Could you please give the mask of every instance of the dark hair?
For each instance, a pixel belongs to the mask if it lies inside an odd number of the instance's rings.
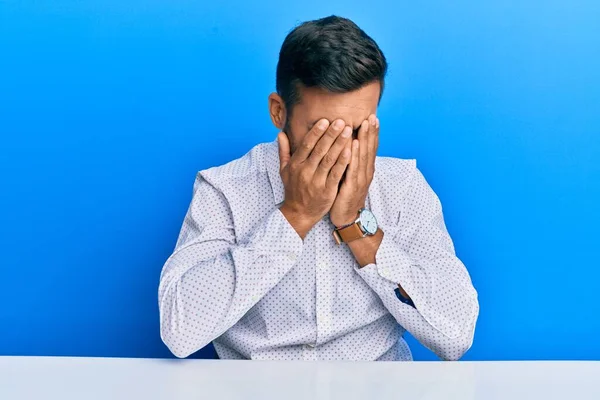
[[[305,87],[319,87],[332,92],[342,93],[356,90],[371,82],[379,81],[381,85],[380,99],[383,92],[384,80],[387,70],[386,58],[374,40],[370,37],[351,20],[336,16],[331,16],[320,19],[305,22],[293,29],[284,40],[280,52],[276,75],[276,89],[286,105],[289,120],[293,107],[300,99],[299,89],[301,85]]]

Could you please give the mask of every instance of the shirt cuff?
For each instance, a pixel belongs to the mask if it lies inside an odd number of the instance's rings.
[[[394,241],[394,230],[385,228],[383,237],[375,256],[375,263],[367,264],[363,268],[355,267],[359,273],[363,270],[366,271],[370,268],[375,268],[380,277],[394,284],[394,287],[401,286],[411,296],[405,285],[410,276],[410,269],[412,261],[410,257]]]
[[[393,242],[394,232],[392,228],[384,230],[384,235],[375,256],[375,263],[368,264],[361,268],[358,264],[355,264],[355,270],[367,283],[375,291],[388,298],[395,298],[406,305],[415,308],[413,301],[402,296],[397,285],[399,285],[410,295],[404,286],[406,272],[411,265],[411,260],[409,256]]]
[[[304,242],[278,207],[271,213],[266,215],[261,223],[259,223],[256,229],[250,236],[247,245],[252,248],[257,252],[272,257],[280,257],[287,260],[295,262],[301,255]]]
[[[405,298],[401,293],[399,288],[397,286],[394,291],[396,295],[396,296],[401,302],[414,308],[415,308],[413,301],[409,298]]]
[[[410,267],[410,259],[402,250],[398,249],[393,240],[393,230],[386,229],[381,243],[375,257],[377,262],[365,265],[363,268],[355,267],[357,272],[365,278],[367,277],[361,273],[367,271],[370,267],[376,275],[371,274],[370,281],[378,278],[388,281],[380,284],[384,287],[388,286],[387,291],[392,291],[398,300],[405,304],[415,308],[413,301],[409,298],[405,298],[401,293],[398,285],[402,286],[402,275],[397,270],[403,266]]]
[[[428,274],[421,274],[421,283],[415,282],[413,275],[418,274],[424,271],[422,267],[414,262],[411,258],[394,240],[394,233],[393,229],[384,230],[384,236],[375,256],[376,262],[366,265],[361,269],[356,263],[354,269],[377,294],[381,297],[389,300],[393,299],[400,308],[410,306],[417,310],[430,325],[450,338],[458,337],[461,333],[460,327],[464,325],[451,320],[444,315],[451,314],[450,310],[436,310],[431,307],[432,284],[436,286],[437,282],[432,282]],[[399,284],[410,298],[412,305],[404,301],[400,302],[395,292]],[[453,297],[443,298],[451,303]]]

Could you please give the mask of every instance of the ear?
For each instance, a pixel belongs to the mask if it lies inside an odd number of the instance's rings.
[[[273,123],[277,129],[282,130],[284,127],[286,119],[286,111],[285,104],[282,98],[278,94],[274,92],[269,95],[268,100],[268,104],[270,117]]]

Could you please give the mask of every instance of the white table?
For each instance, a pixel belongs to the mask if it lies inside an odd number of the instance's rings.
[[[461,399],[511,399],[558,399],[563,400],[600,399],[600,362],[316,362],[227,361],[221,360],[177,360],[98,358],[10,357],[0,357],[0,400],[27,399],[71,400],[105,399],[113,400],[128,399],[140,400],[149,399],[208,399],[213,400],[236,399],[275,399],[279,400],[334,399]]]

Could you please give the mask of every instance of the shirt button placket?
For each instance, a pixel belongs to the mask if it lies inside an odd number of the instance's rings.
[[[304,344],[303,347],[303,359],[309,361],[317,361],[318,359],[317,348],[314,344],[308,343],[310,344]]]
[[[316,308],[317,330],[317,343],[322,343],[330,335],[331,329],[331,320],[329,315],[331,311],[330,286],[330,274],[328,245],[326,241],[319,240],[316,244]],[[319,227],[319,235],[326,238],[329,227],[326,221],[322,220]]]

